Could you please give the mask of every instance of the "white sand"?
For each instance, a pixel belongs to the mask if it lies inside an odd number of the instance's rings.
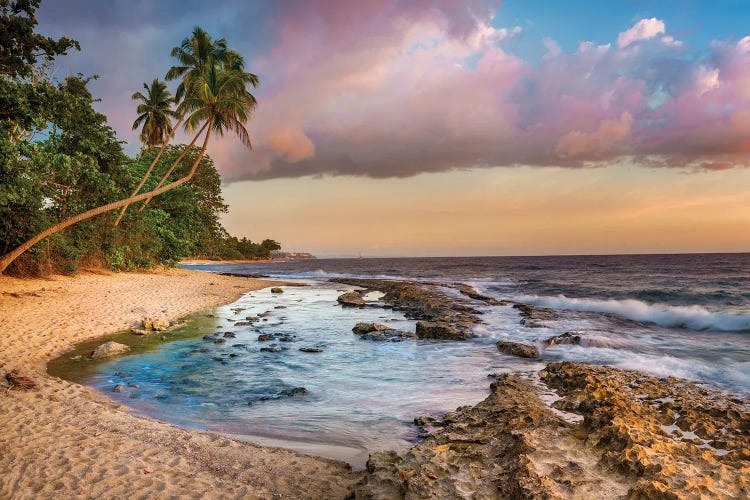
[[[148,273],[95,274],[24,281],[0,276],[0,466],[0,498],[329,498],[342,498],[358,476],[348,473],[343,464],[283,450],[239,442],[217,435],[190,431],[133,415],[127,408],[90,389],[45,374],[45,362],[69,350],[77,343],[132,327],[146,316],[173,320],[195,311],[231,302],[243,292],[271,285],[267,282],[181,270]],[[7,391],[3,374],[15,368],[38,383],[38,389],[29,392]]]

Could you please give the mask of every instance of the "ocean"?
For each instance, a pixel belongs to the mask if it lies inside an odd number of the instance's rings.
[[[221,432],[238,438],[346,460],[357,468],[363,467],[369,451],[408,448],[419,438],[412,420],[420,415],[440,415],[461,405],[479,403],[488,393],[490,373],[513,372],[535,383],[546,362],[568,360],[640,370],[654,375],[683,377],[746,396],[750,394],[750,254],[691,255],[349,259],[327,259],[249,264],[212,264],[184,266],[204,271],[258,274],[297,282],[308,286],[284,288],[284,294],[272,294],[269,289],[248,293],[236,302],[196,315],[189,321],[190,338],[164,343],[153,350],[100,363],[80,381],[103,391],[142,414],[188,427]],[[361,340],[350,330],[359,321],[376,321],[398,329],[414,329],[415,322],[392,310],[380,308],[344,309],[337,304],[336,297],[351,286],[328,282],[333,277],[362,277],[470,284],[486,295],[555,309],[559,316],[538,329],[521,325],[518,311],[512,307],[479,305],[482,321],[475,329],[476,338],[466,341],[412,340],[396,343]],[[583,339],[580,345],[557,345],[541,349],[540,360],[527,360],[498,353],[495,344],[498,340],[512,340],[544,345],[544,340],[565,332],[577,332]],[[263,349],[271,344],[258,340],[263,333],[277,337],[275,353]],[[263,320],[247,326],[242,320],[259,314]],[[306,347],[321,349],[318,354],[299,351]],[[122,392],[111,392],[118,383]],[[378,296],[368,298],[376,305]]]

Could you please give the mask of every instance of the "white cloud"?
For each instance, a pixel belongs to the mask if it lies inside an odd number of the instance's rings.
[[[650,18],[648,19],[642,19],[628,30],[619,34],[617,42],[620,48],[624,48],[637,41],[650,39],[665,33],[665,25],[663,21],[655,18]],[[672,37],[668,37],[673,42]],[[663,39],[667,44],[667,41]]]

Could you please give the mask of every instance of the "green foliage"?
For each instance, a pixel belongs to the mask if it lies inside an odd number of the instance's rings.
[[[156,197],[144,211],[129,210],[118,227],[113,226],[116,214],[111,211],[77,221],[42,240],[12,262],[10,273],[36,275],[58,272],[73,273],[81,266],[108,267],[116,271],[148,268],[160,265],[174,265],[184,257],[207,256],[214,258],[267,258],[279,245],[274,240],[265,240],[259,244],[229,236],[218,219],[228,209],[221,195],[221,180],[214,164],[201,148],[182,145],[167,145],[151,176],[146,175],[158,152],[152,147],[167,138],[173,100],[164,83],[156,80],[147,89],[149,95],[135,94],[145,102],[138,109],[143,117],[146,147],[136,159],[127,156],[105,116],[93,109],[96,100],[88,90],[90,79],[77,74],[56,82],[49,76],[45,62],[79,44],[66,38],[54,40],[33,33],[38,0],[0,0],[0,195],[0,255],[4,255],[45,230],[95,208],[128,198],[128,194],[146,177],[143,191],[150,191],[173,165],[179,178],[184,178],[199,159],[196,172],[188,181]],[[221,70],[191,72],[183,112],[191,112],[190,123],[197,125],[200,119],[210,119],[211,130],[220,136],[227,128],[239,134],[243,142],[250,143],[243,125],[256,101],[246,90],[247,84],[257,85],[257,77],[244,72],[241,56],[221,45],[206,61],[220,64]],[[191,82],[203,84],[203,99]]]
[[[13,78],[31,76],[33,68],[39,58],[53,60],[55,56],[65,54],[71,47],[80,50],[79,42],[65,37],[56,40],[34,33],[34,28],[38,23],[35,16],[35,11],[39,8],[40,0],[0,0],[0,74]]]

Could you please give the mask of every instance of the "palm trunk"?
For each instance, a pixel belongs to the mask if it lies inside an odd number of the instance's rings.
[[[202,131],[208,124],[208,122],[206,122],[191,143],[183,151],[177,159],[171,166],[170,168],[164,175],[157,185],[155,189],[160,188],[173,172],[177,166],[193,145],[198,136]],[[151,200],[153,196],[147,198],[143,203],[139,209],[139,213],[143,211]]]
[[[171,133],[160,149],[158,153],[147,170],[139,184],[132,193],[131,197],[136,196],[145,183],[156,164],[165,150],[169,142],[174,136],[177,130],[185,117],[186,113],[183,113],[176,124],[173,128]],[[125,205],[122,209],[117,219],[114,224],[116,228],[121,221],[129,205]]]
[[[91,218],[96,216],[163,193],[171,190],[189,181],[193,176],[205,154],[209,140],[210,134],[210,126],[203,142],[202,148],[189,173],[184,177],[164,186],[157,188],[152,191],[107,204],[87,211],[63,221],[39,233],[15,249],[0,258],[0,274],[2,274],[13,261],[38,242],[49,236],[77,223]],[[197,137],[201,132],[195,135]],[[201,131],[206,127],[204,126]]]

